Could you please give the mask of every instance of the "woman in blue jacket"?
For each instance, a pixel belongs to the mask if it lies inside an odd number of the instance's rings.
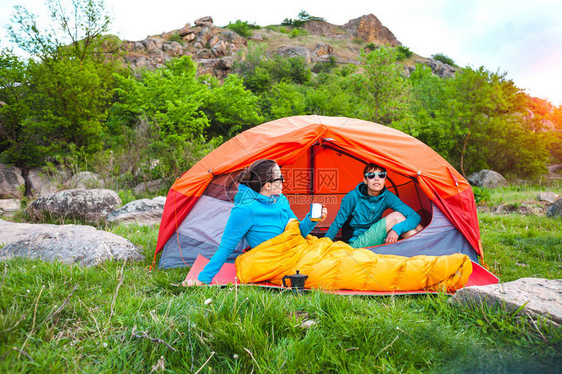
[[[405,238],[413,235],[422,229],[420,216],[415,211],[405,204],[395,195],[385,188],[386,174],[386,169],[378,165],[371,163],[365,166],[363,182],[359,183],[355,189],[351,191],[343,198],[337,215],[325,236],[333,240],[338,231],[351,216],[349,224],[354,231],[348,243],[355,248],[361,248],[396,242],[400,237]],[[394,211],[382,219],[382,215],[388,207]]]
[[[210,261],[201,272],[195,281],[189,280],[185,285],[189,286],[209,284],[243,237],[252,248],[282,233],[290,219],[298,219],[292,211],[286,197],[282,194],[283,184],[283,178],[280,168],[274,160],[262,159],[255,162],[243,171],[239,177],[239,188],[234,200],[235,206],[231,212],[224,231],[219,248]],[[304,238],[310,233],[317,223],[310,221],[310,213],[300,222],[300,231]],[[325,207],[322,213],[322,221],[328,215]]]

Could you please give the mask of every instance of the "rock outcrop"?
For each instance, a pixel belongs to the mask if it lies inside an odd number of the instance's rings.
[[[259,43],[268,41],[271,35],[256,34],[246,39],[230,29],[218,27],[214,24],[211,17],[203,17],[196,20],[193,26],[188,23],[183,27],[138,41],[123,41],[122,47],[125,52],[124,59],[133,69],[142,68],[148,68],[152,69],[162,67],[165,62],[175,57],[184,56],[191,56],[198,65],[198,74],[211,74],[221,79],[226,77],[231,71],[236,53],[247,50],[248,39]],[[390,30],[381,23],[372,13],[349,21],[344,25],[334,25],[324,21],[308,21],[301,27],[311,34],[338,40],[346,40],[351,43],[360,40],[380,46],[386,45],[397,46],[402,45]],[[267,54],[277,54],[289,57],[294,56],[302,56],[308,64],[324,61],[333,56],[340,63],[354,63],[361,49],[355,44],[355,57],[350,61],[350,56],[344,57],[333,47],[325,43],[320,46],[303,45],[298,42],[284,45],[277,45],[268,50]],[[448,71],[446,67],[438,66],[436,61],[434,72],[441,71]],[[278,31],[270,31],[279,37],[284,34]]]
[[[369,43],[373,43],[380,46],[383,45],[397,46],[402,45],[396,38],[393,33],[378,20],[373,14],[369,14],[350,21],[342,27],[349,32],[355,37],[364,40]]]
[[[204,17],[195,21],[195,26],[186,25],[179,29],[164,33],[158,36],[151,36],[141,41],[124,41],[122,47],[126,52],[124,59],[133,68],[161,68],[165,62],[175,57],[184,56],[191,56],[199,65],[198,74],[211,74],[221,78],[225,78],[233,64],[232,56],[239,50],[247,46],[247,40],[231,30],[220,28],[214,25],[211,17]]]
[[[14,223],[0,220],[0,260],[5,260],[16,257],[37,258],[50,262],[59,261],[68,264],[76,263],[85,266],[94,266],[109,260],[119,260],[138,261],[143,260],[144,256],[135,245],[128,240],[109,232],[98,230],[91,226]]]
[[[105,189],[93,189],[89,190],[75,189],[62,191],[51,195],[39,198],[29,205],[28,212],[33,219],[41,220],[46,218],[57,219],[75,219],[89,223],[99,223],[103,222],[108,214],[113,211],[122,204],[121,200],[116,192]]]

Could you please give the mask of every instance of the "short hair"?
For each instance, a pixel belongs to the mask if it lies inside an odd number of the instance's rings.
[[[363,172],[363,175],[367,173],[371,170],[382,169],[380,170],[386,172],[385,168],[381,166],[371,162],[366,165]]]

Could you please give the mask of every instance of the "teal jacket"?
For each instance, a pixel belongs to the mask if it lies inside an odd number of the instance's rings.
[[[291,209],[287,198],[283,195],[267,197],[256,192],[241,183],[234,199],[235,206],[231,212],[224,231],[219,248],[198,277],[200,281],[207,284],[211,282],[227,259],[232,253],[240,241],[244,237],[252,248],[282,233],[291,218],[298,219]],[[311,221],[308,214],[299,225],[301,233],[305,238],[312,230],[317,223]]]
[[[353,230],[353,235],[349,241],[351,243],[355,241],[357,237],[364,233],[368,228],[381,219],[384,212],[388,208],[401,213],[406,217],[406,220],[395,225],[391,228],[399,235],[413,229],[421,222],[420,216],[411,208],[402,202],[396,195],[384,188],[378,196],[372,196],[368,195],[366,185],[361,182],[343,198],[341,203],[340,208],[334,221],[331,225],[325,236],[333,240],[339,230],[351,215],[352,218],[349,224]]]

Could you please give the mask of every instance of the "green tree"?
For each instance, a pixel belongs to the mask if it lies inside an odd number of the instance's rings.
[[[25,102],[29,110],[21,112],[17,119],[13,118],[10,122],[23,136],[19,145],[12,144],[5,150],[4,157],[10,162],[31,167],[42,163],[46,157],[71,152],[75,149],[83,149],[89,153],[100,150],[102,146],[100,135],[103,131],[112,95],[114,73],[119,70],[118,56],[115,52],[118,48],[117,39],[102,35],[108,30],[110,19],[104,10],[104,3],[100,0],[73,0],[70,11],[55,0],[46,1],[52,21],[49,28],[42,28],[38,25],[36,16],[23,7],[17,6],[8,29],[11,40],[33,57],[25,64],[25,81],[21,83],[26,86]],[[23,155],[13,147],[23,146],[29,153]],[[22,66],[13,65],[16,70]]]
[[[4,102],[0,107],[0,154],[4,162],[12,162],[17,161],[18,166],[24,165],[32,161],[37,156],[29,146],[34,141],[39,141],[39,139],[33,139],[34,134],[29,131],[24,121],[30,114],[30,108],[27,100],[29,93],[29,89],[26,63],[7,49],[0,52],[0,100]]]
[[[302,84],[308,83],[312,76],[311,68],[306,63],[305,59],[298,56],[288,57],[276,56],[269,58],[265,56],[265,46],[250,44],[247,53],[243,56],[239,55],[234,67],[234,71],[242,77],[244,81],[244,85],[253,92],[258,95],[271,89],[275,83],[278,83],[284,80],[291,83]]]
[[[303,93],[303,88],[295,84],[292,84],[282,80],[281,82],[277,83],[269,90],[263,93],[260,97],[260,103],[262,107],[262,111],[266,115],[268,120],[272,120],[284,117],[307,114],[306,111],[306,99]]]
[[[413,118],[410,129],[409,134],[417,138],[429,146],[447,159],[449,158],[451,149],[454,148],[455,141],[450,132],[450,123],[446,116],[442,114],[447,98],[445,88],[448,81],[432,73],[430,68],[422,64],[418,64],[415,69],[410,75],[409,79],[411,84],[413,100],[411,107]]]
[[[330,73],[319,73],[311,83],[305,87],[307,88],[305,95],[307,103],[307,113],[329,116],[336,116],[355,117],[357,114],[357,104],[346,83],[346,77],[348,76],[347,67],[336,68]]]
[[[202,133],[209,125],[209,120],[201,109],[205,99],[206,87],[196,78],[196,65],[187,55],[178,59],[174,59],[166,62],[165,67],[154,71],[146,70],[141,73],[140,78],[132,76],[117,76],[116,100],[112,108],[112,121],[113,131],[119,131],[120,124],[131,126],[136,125],[140,119],[145,119],[151,126],[159,139],[163,140],[170,135],[180,135],[186,139]]]
[[[224,136],[229,137],[242,130],[244,130],[263,122],[263,119],[259,105],[259,98],[250,91],[245,89],[242,78],[235,75],[229,75],[221,85],[217,78],[208,76],[204,78],[207,89],[207,94],[202,106],[202,110],[210,121],[210,124],[206,132],[209,137]]]
[[[409,106],[411,98],[409,83],[402,75],[402,67],[397,62],[396,52],[392,48],[382,47],[374,51],[361,54],[361,63],[362,73],[350,75],[346,80],[350,94],[354,96],[358,106],[358,117],[364,119],[391,126],[400,127],[402,123],[408,120],[409,112]]]

